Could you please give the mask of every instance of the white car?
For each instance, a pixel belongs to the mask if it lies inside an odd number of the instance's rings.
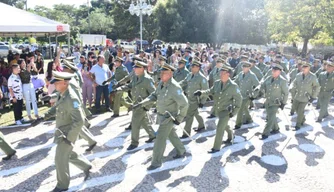
[[[0,45],[0,57],[7,57],[9,49],[10,51],[11,49],[13,53],[17,53],[21,54],[22,52],[21,50],[17,49],[12,46],[10,47],[7,45]]]

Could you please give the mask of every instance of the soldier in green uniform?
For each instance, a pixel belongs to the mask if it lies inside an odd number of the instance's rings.
[[[146,72],[145,69],[147,66],[147,64],[143,62],[137,61],[134,66],[134,70],[135,76],[133,76],[132,81],[128,84],[118,88],[115,90],[119,92],[131,90],[132,95],[134,104],[136,104],[140,102],[146,98],[155,91],[155,88],[153,80]],[[138,147],[139,142],[139,138],[140,128],[143,127],[148,134],[150,138],[145,143],[152,143],[155,138],[154,130],[151,125],[149,125],[148,112],[151,106],[146,106],[148,107],[143,107],[134,109],[133,111],[131,123],[132,126],[131,131],[131,145],[126,150],[132,150]]]
[[[198,90],[205,90],[209,89],[209,87],[208,82],[206,78],[200,71],[202,63],[198,61],[194,61],[191,66],[191,72],[187,77],[186,79],[180,82],[180,85],[184,90],[186,94],[189,104],[189,105],[186,117],[186,121],[184,131],[186,131],[186,133],[184,132],[181,138],[182,139],[187,138],[191,134],[191,130],[194,118],[195,117],[198,122],[198,128],[194,131],[199,132],[205,129],[204,121],[203,119],[199,114],[198,108],[202,108],[204,104],[206,101],[207,97],[200,97],[194,96],[194,92]]]
[[[103,82],[104,84],[113,80],[119,81],[128,75],[129,75],[129,73],[126,67],[122,64],[123,60],[122,58],[118,57],[116,57],[115,61],[115,65],[116,67],[114,75],[105,82]],[[110,117],[114,118],[119,117],[119,112],[121,104],[127,108],[131,107],[130,106],[129,103],[126,102],[122,96],[123,96],[123,93],[121,91],[120,93],[116,93],[114,99],[113,112],[115,113]]]
[[[177,155],[173,158],[183,158],[185,154],[186,150],[184,146],[179,138],[176,133],[174,125],[178,125],[182,122],[186,115],[188,107],[188,101],[183,93],[182,89],[178,83],[172,78],[175,68],[165,63],[161,68],[161,80],[158,85],[156,91],[151,94],[148,98],[138,104],[133,106],[134,109],[140,107],[145,107],[149,105],[154,102],[156,102],[158,121],[159,127],[157,133],[156,139],[154,145],[151,165],[146,169],[153,170],[161,167],[162,163],[163,154],[166,147],[166,143],[167,137],[173,145],[177,151]]]
[[[282,56],[280,55],[276,55],[276,56],[275,60],[277,64],[278,63],[283,67],[283,71],[287,74],[289,72],[287,66],[289,64],[282,62]]]
[[[308,102],[312,104],[312,103],[317,97],[320,90],[320,86],[316,76],[311,71],[310,73],[311,64],[307,63],[305,63],[302,67],[302,73],[297,74],[296,79],[293,81],[291,91],[290,89],[292,96],[293,100],[293,104],[296,110],[297,114],[297,120],[295,129],[299,131],[300,127],[304,124],[305,120],[304,111],[306,106]]]
[[[182,58],[178,63],[178,69],[174,72],[173,77],[177,82],[183,81],[188,75],[190,73],[188,69],[185,66],[185,65],[187,61],[188,60],[186,60]]]
[[[4,136],[1,131],[0,134],[0,148],[6,155],[6,157],[3,157],[2,160],[9,160],[16,154],[16,150],[5,140]]]
[[[289,93],[287,80],[281,75],[282,70],[283,72],[283,67],[278,64],[272,66],[272,75],[266,78],[255,90],[255,97],[262,95],[263,92],[266,99],[265,103],[264,103],[267,115],[267,122],[264,130],[260,139],[267,139],[270,134],[274,134],[279,133],[279,127],[277,121],[276,115],[279,108],[283,110],[286,103],[288,99],[288,95]]]
[[[315,73],[318,78],[320,74],[320,73],[325,72],[326,72],[327,68],[327,64],[328,62],[324,60],[323,63],[322,67],[318,69],[319,70]]]
[[[327,71],[325,72],[320,73],[319,77],[318,78],[320,86],[321,86],[320,91],[318,98],[318,102],[320,105],[320,109],[319,116],[317,120],[317,122],[321,122],[323,119],[324,118],[328,116],[328,106],[331,98],[333,94],[334,88],[334,63],[330,62],[328,62],[327,65]]]
[[[219,117],[215,139],[213,147],[208,153],[214,153],[219,152],[221,148],[224,132],[226,129],[228,136],[228,140],[223,143],[229,144],[233,143],[233,134],[228,124],[228,120],[237,114],[241,106],[242,98],[238,85],[230,79],[233,73],[232,68],[224,64],[221,69],[221,73],[220,75],[221,79],[215,82],[213,87],[207,90],[202,90],[204,91],[199,90],[194,93],[195,96],[199,96],[204,95],[204,96],[213,95],[214,101],[214,109],[215,115]]]
[[[301,62],[298,62],[297,67],[298,68],[295,68],[291,71],[289,75],[290,75],[290,80],[289,84],[291,84],[295,79],[298,73],[301,73],[302,71],[303,61],[302,63],[300,59],[299,61]],[[290,116],[294,115],[296,109],[294,103],[293,105],[294,101],[293,103],[294,98],[292,96],[291,101],[292,104],[290,112]]]
[[[234,80],[235,83],[239,86],[242,97],[242,103],[239,111],[238,112],[235,127],[235,129],[239,129],[243,123],[243,117],[245,114],[245,124],[248,124],[253,122],[252,118],[250,115],[248,107],[249,107],[250,103],[253,99],[253,89],[259,85],[259,81],[255,74],[249,68],[253,65],[249,62],[243,62],[243,71],[236,76]]]
[[[256,65],[256,60],[252,59],[250,59],[249,62],[251,65],[250,67],[250,71],[254,73],[259,81],[261,81],[261,80],[263,77],[263,75],[261,71]]]
[[[287,77],[287,73],[285,73],[284,68],[281,64],[280,61],[274,61],[268,69],[266,73],[263,78],[264,79],[268,78],[268,77],[272,76],[272,67],[273,69],[272,65],[273,66],[281,65],[283,69],[284,70],[282,70],[280,75],[284,77],[282,78],[288,79]]]
[[[242,70],[242,68],[243,62],[248,61],[249,57],[246,55],[241,55],[240,57],[240,61],[236,67],[234,73],[233,77],[239,74]]]
[[[265,60],[264,56],[261,56],[259,59],[259,61],[257,65],[257,66],[260,70],[262,73],[263,74],[264,74],[264,70],[268,67],[264,62],[264,58]]]
[[[55,137],[54,141],[57,145],[56,149],[55,162],[57,177],[57,185],[53,191],[54,192],[58,192],[65,191],[68,189],[70,181],[69,162],[70,162],[80,169],[84,171],[85,175],[85,181],[89,176],[89,172],[93,165],[83,156],[73,151],[73,147],[76,141],[83,126],[84,122],[84,116],[80,100],[77,95],[70,87],[69,81],[75,76],[69,73],[63,72],[54,72],[53,79],[49,82],[55,85],[56,89],[60,93],[56,103],[49,111],[44,114],[44,119],[47,119],[51,117],[56,116],[56,124]]]
[[[74,76],[69,82],[70,86],[76,94],[82,104],[82,91],[80,86],[79,85],[80,81],[76,78],[77,76],[76,72],[78,71],[77,67],[64,60],[63,63],[63,72],[67,72],[74,75]],[[81,105],[84,115],[84,125],[81,132],[79,133],[80,137],[87,141],[89,145],[90,146],[86,149],[87,153],[88,151],[92,151],[93,149],[97,144],[96,139],[95,141],[93,134],[87,129],[89,129],[91,125],[88,119],[87,120],[87,115],[86,111],[88,111],[88,109],[82,105]]]
[[[225,60],[221,58],[218,58],[216,62],[216,65],[212,70],[209,75],[209,87],[212,87],[215,81],[219,80],[220,78],[220,70],[222,66],[225,62]]]
[[[311,72],[314,73],[315,73],[321,68],[320,61],[319,59],[315,59],[313,63],[313,65],[311,69]]]

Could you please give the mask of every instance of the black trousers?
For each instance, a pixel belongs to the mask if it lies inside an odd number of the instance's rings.
[[[18,99],[16,103],[13,102],[13,106],[14,112],[15,121],[21,120],[23,118],[22,115],[23,103],[23,99],[19,100]]]

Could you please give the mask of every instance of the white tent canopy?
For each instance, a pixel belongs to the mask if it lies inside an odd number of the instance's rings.
[[[63,35],[70,32],[70,26],[67,24],[63,24],[34,14],[14,7],[8,5],[0,2],[0,17],[2,18],[0,21],[0,37],[15,37],[30,36],[34,37],[41,36],[54,36],[59,35],[57,36]]]

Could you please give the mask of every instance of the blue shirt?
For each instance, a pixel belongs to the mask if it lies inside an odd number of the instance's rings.
[[[96,64],[95,64],[90,71],[90,73],[95,74],[95,81],[98,85],[102,86],[102,83],[108,79],[111,73],[110,69],[109,69],[108,65],[104,64],[103,63],[102,68],[100,65]]]

